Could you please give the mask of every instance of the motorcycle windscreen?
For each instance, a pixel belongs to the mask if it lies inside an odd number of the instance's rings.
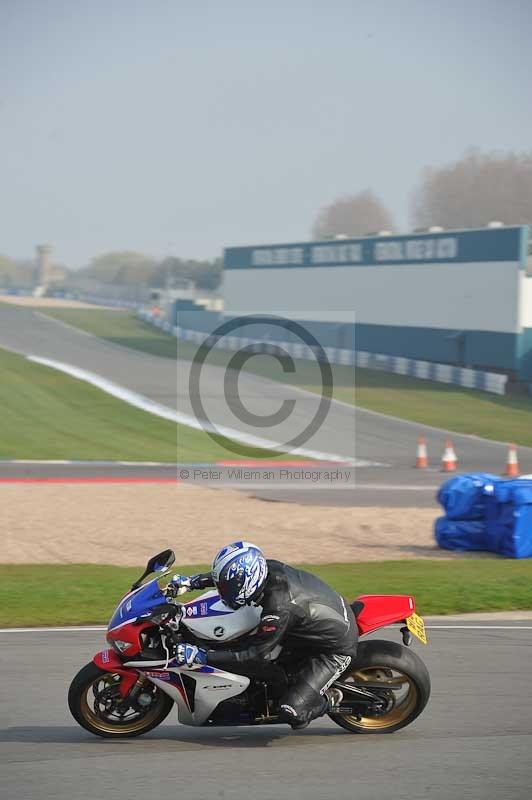
[[[156,605],[165,602],[165,597],[158,583],[158,578],[154,578],[136,590],[127,594],[121,601],[115,611],[108,625],[108,631],[118,626],[131,621],[145,613],[148,613]]]

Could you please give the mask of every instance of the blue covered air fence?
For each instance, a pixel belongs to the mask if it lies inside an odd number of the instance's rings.
[[[506,479],[487,473],[470,473],[451,478],[440,487],[437,497],[446,514],[437,519],[435,525],[435,535],[438,545],[445,549],[461,551],[488,551],[512,558],[532,558],[532,475],[516,479]]]

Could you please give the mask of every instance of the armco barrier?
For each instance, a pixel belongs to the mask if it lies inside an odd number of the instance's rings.
[[[506,393],[507,376],[503,374],[493,373],[424,361],[415,360],[401,357],[338,348],[326,347],[325,351],[330,363],[384,371],[459,386],[502,395]],[[314,353],[310,347],[298,343],[281,341],[266,345],[258,340],[232,336],[218,340],[214,347],[232,351],[248,345],[257,344],[257,348],[264,352],[275,352],[276,346],[281,347],[295,358],[314,359]],[[138,310],[138,315],[141,319],[184,341],[191,341],[199,344],[209,337],[206,333],[174,326],[144,310]]]

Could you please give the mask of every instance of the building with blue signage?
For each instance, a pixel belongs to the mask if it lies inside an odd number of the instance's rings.
[[[528,226],[515,226],[418,234],[227,248],[224,254],[224,312],[226,316],[245,314],[278,314],[319,325],[322,343],[344,348],[354,339],[357,350],[476,368],[504,371],[517,380],[532,382],[532,277],[528,262]]]

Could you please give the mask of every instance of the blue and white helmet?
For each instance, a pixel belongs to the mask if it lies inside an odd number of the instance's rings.
[[[212,567],[212,576],[221,598],[229,607],[236,609],[247,604],[250,604],[259,597],[263,589],[268,573],[267,563],[260,548],[246,541],[238,541],[223,548],[215,557]]]

